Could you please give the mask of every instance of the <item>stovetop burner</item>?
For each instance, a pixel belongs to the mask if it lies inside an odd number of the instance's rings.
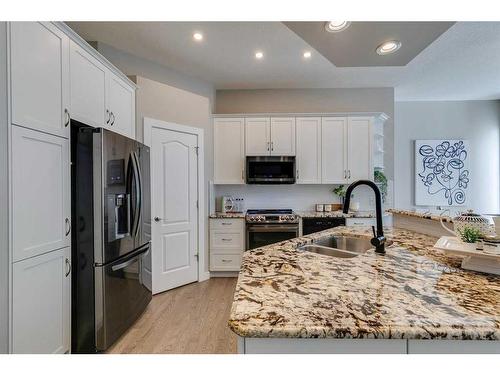
[[[292,209],[251,209],[247,211],[246,221],[252,223],[263,223],[267,224],[278,223],[298,223],[298,216],[294,213]]]

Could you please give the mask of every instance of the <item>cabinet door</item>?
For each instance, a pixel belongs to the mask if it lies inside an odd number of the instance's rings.
[[[12,126],[12,234],[13,260],[16,261],[65,247],[70,245],[70,192],[69,141],[63,138],[16,126]]]
[[[295,122],[295,118],[271,118],[271,155],[284,156],[295,156],[295,135],[296,133],[295,128],[296,124]]]
[[[17,125],[28,127],[64,137],[69,137],[69,118],[66,113],[69,105],[69,79],[68,58],[69,38],[56,27],[48,22],[11,22],[10,27],[10,50],[12,122]]]
[[[373,180],[372,151],[372,118],[368,117],[350,117],[348,120],[348,181],[351,182],[361,179]]]
[[[297,171],[296,175],[298,184],[321,184],[321,118],[317,117],[307,117],[305,118],[296,118],[296,138],[297,142],[296,159]]]
[[[322,118],[322,140],[321,144],[322,154],[322,183],[327,184],[343,184],[347,182],[347,118],[343,117],[329,117],[327,118]]]
[[[105,102],[106,96],[106,68],[97,60],[74,42],[70,42],[70,88],[71,110],[71,117],[85,124],[97,127],[104,127],[110,120],[110,114],[106,112]]]
[[[135,139],[135,90],[112,72],[108,71],[108,79],[107,102],[106,106],[110,113],[110,120],[108,125],[109,129],[115,131],[131,138]]]
[[[270,118],[245,118],[245,152],[246,156],[255,156],[270,155]]]
[[[221,118],[219,119],[214,119],[214,183],[219,184],[245,184],[244,171],[245,167],[244,134],[245,123],[243,118]]]
[[[12,353],[62,353],[69,352],[70,348],[71,326],[70,322],[71,304],[71,278],[70,274],[71,268],[70,258],[71,254],[70,247],[62,249],[21,261],[13,264],[12,293]]]

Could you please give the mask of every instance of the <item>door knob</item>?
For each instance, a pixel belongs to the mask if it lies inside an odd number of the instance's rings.
[[[155,216],[154,221],[157,222],[161,221],[161,218],[157,217],[156,218]]]

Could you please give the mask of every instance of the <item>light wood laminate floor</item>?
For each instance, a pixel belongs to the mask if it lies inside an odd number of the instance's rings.
[[[117,354],[122,353],[170,353],[174,354],[190,353],[194,354],[203,353],[236,353],[236,336],[228,327],[228,319],[237,278],[212,278],[204,282],[191,284],[168,291],[154,296],[144,313],[132,327],[109,349],[107,353]]]

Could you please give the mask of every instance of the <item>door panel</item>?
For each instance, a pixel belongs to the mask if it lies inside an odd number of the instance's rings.
[[[297,184],[321,184],[321,118],[317,117],[318,118],[309,117],[311,118],[296,118],[297,150],[296,160],[297,168]]]
[[[219,184],[244,184],[245,144],[244,137],[245,127],[243,118],[223,118],[214,120],[214,183]]]
[[[153,280],[153,293],[157,293],[198,280],[198,211],[197,207],[198,185],[198,161],[196,150],[198,140],[196,135],[184,133],[158,128],[153,128],[152,135],[152,215],[156,218],[152,225],[153,250],[152,254]]]
[[[245,118],[245,152],[246,156],[261,156],[270,154],[270,143],[271,139],[270,130],[270,118]]]
[[[347,143],[346,139],[347,135],[347,118],[343,117],[336,117],[326,118],[322,118],[322,143],[321,147],[322,151],[322,183],[339,184],[343,184],[347,182],[346,176],[347,162]]]
[[[69,83],[68,57],[69,39],[65,34],[56,27],[47,22],[12,22],[10,26],[11,38],[11,87],[12,109],[12,122],[15,124],[47,132],[64,137],[69,137],[69,128],[65,126],[68,121],[65,111],[68,107]]]
[[[350,117],[348,121],[348,176],[349,182],[352,182],[361,179],[373,180],[372,151],[372,133],[371,118],[367,117]]]
[[[16,261],[65,247],[70,245],[70,219],[69,152],[69,141],[63,138],[20,127],[12,126],[12,204],[13,226],[13,260]]]
[[[69,272],[71,270],[70,261],[71,252],[69,247],[18,262],[13,264],[12,307],[12,323],[13,353],[64,353],[69,351],[70,345],[71,276]]]
[[[135,90],[125,83],[118,77],[109,71],[108,72],[108,93],[107,107],[111,112],[111,118],[109,124],[109,128],[114,131],[118,132],[131,138],[135,139]]]
[[[291,156],[295,155],[295,118],[271,118],[271,155],[282,156]]]
[[[75,43],[70,41],[70,79],[71,117],[83,123],[96,127],[104,127],[110,120],[109,116],[106,112],[105,102],[106,86],[106,68],[98,61]]]

